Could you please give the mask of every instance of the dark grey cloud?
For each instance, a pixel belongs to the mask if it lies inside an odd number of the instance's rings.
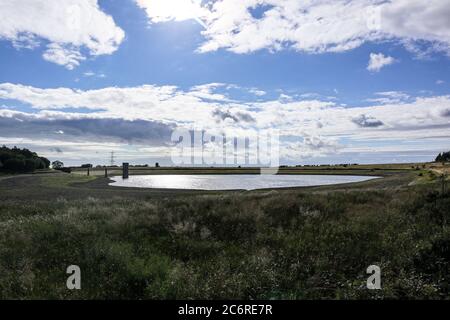
[[[364,114],[352,119],[352,122],[358,125],[359,127],[364,128],[374,128],[379,127],[384,125],[385,124],[381,121],[376,119],[376,118],[369,116],[367,116]]]
[[[447,110],[443,110],[441,114],[443,117],[450,117],[450,109],[445,109]]]
[[[0,136],[5,137],[51,138],[68,141],[87,141],[91,140],[96,142],[101,141],[110,141],[130,143],[135,142],[158,144],[163,144],[169,142],[173,128],[172,126],[158,122],[141,120],[131,121],[120,119],[90,119],[86,118],[76,119],[59,119],[55,120],[43,119],[39,119],[32,117],[19,115],[14,118],[6,117],[0,117]]]
[[[333,141],[327,140],[321,137],[317,136],[305,136],[303,139],[303,144],[307,147],[312,150],[320,150],[326,148],[336,148],[337,145]]]
[[[247,113],[242,112],[238,112],[232,113],[230,110],[224,111],[219,108],[216,108],[212,113],[213,117],[214,117],[219,121],[223,121],[228,118],[232,120],[237,123],[242,122],[253,123],[257,121],[254,117]]]
[[[61,153],[59,154],[63,153],[63,150],[62,149],[58,147],[53,147],[55,148],[50,148],[50,151],[58,153]]]

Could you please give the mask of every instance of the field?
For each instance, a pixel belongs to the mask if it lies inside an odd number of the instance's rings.
[[[109,187],[102,170],[93,170],[88,177],[85,170],[75,170],[73,174],[47,173],[0,178],[0,298],[32,299],[216,299],[220,298],[253,299],[449,299],[450,193],[443,189],[437,174],[448,169],[435,164],[410,164],[401,166],[393,165],[329,167],[283,168],[282,174],[370,174],[384,177],[371,181],[337,186],[252,191],[206,192],[133,189]],[[200,169],[139,168],[131,173],[249,173],[255,169]],[[66,267],[73,264],[81,266],[82,290],[66,289]],[[382,290],[368,290],[366,286],[368,265],[377,265],[381,267]],[[120,171],[110,168],[109,175],[120,175]]]
[[[325,166],[282,167],[278,170],[280,174],[341,174],[364,175],[372,175],[381,174],[381,175],[398,172],[424,170],[428,170],[443,167],[439,164],[427,164],[407,163],[405,164],[388,164],[366,165],[347,165]],[[261,169],[254,167],[237,168],[235,167],[199,167],[195,168],[185,167],[130,167],[130,175],[173,174],[258,174]],[[116,176],[122,174],[122,167],[107,167],[108,176]],[[90,168],[89,174],[95,176],[104,176],[105,168]],[[88,168],[73,168],[71,173],[79,175],[87,175]]]

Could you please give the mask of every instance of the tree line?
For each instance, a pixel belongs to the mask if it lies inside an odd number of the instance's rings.
[[[435,162],[450,162],[450,151],[446,152],[444,152],[439,154],[436,158]]]
[[[50,167],[50,162],[47,158],[38,156],[37,153],[31,151],[27,149],[21,149],[16,147],[10,148],[3,146],[0,149],[0,171],[5,172],[15,173],[32,172],[38,169],[46,169]]]

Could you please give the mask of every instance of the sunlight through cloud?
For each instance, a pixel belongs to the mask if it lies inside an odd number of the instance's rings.
[[[136,0],[137,4],[146,11],[146,12],[152,23],[172,21],[183,21],[193,19],[195,20],[204,27],[206,27],[205,23],[201,20],[209,13],[206,9],[201,6],[201,0],[163,0],[165,1],[157,0]]]

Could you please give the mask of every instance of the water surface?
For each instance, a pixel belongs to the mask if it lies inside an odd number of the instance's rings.
[[[164,189],[180,189],[203,190],[249,190],[275,188],[300,187],[328,185],[366,181],[377,178],[372,176],[355,176],[333,175],[135,175],[123,180],[121,176],[112,177],[113,183],[109,184],[113,186]]]

